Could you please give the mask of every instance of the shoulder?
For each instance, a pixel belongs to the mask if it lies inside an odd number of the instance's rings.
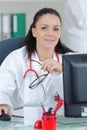
[[[4,60],[2,63],[3,64],[9,64],[10,62],[10,64],[19,62],[21,60],[25,59],[26,55],[27,55],[26,46],[25,46],[23,47],[22,47],[13,51],[10,53],[8,55]]]
[[[10,59],[15,58],[13,59],[17,58],[16,59],[24,57],[26,57],[27,53],[26,48],[26,46],[24,46],[11,52],[6,58],[12,58]]]
[[[65,55],[71,55],[72,53],[72,55],[76,53],[70,52],[63,54],[59,54],[59,59],[61,64],[62,62],[62,56]]]
[[[19,54],[17,55],[21,54],[24,55],[22,54],[26,54],[26,46],[24,46],[11,52],[8,56],[11,55],[16,55]]]
[[[77,54],[73,52],[69,52],[62,55],[70,55]]]

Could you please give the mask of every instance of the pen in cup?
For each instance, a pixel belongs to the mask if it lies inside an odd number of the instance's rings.
[[[63,104],[64,104],[64,100],[60,99],[57,104],[54,110],[55,115],[56,113]]]
[[[43,104],[41,106],[44,114],[45,113],[46,113],[45,109]]]

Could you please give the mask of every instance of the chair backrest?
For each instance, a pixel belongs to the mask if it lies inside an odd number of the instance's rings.
[[[18,37],[14,38],[8,39],[1,41],[0,42],[0,66],[1,64],[8,54],[14,50],[15,50],[25,45],[24,44],[25,37]]]

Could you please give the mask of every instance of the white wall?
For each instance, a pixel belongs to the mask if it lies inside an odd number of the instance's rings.
[[[27,13],[27,32],[32,21],[32,19],[37,10],[38,10],[43,7],[51,7],[57,10],[58,10],[62,17],[63,5],[63,1],[65,0],[0,0],[0,13],[10,13],[23,12]]]

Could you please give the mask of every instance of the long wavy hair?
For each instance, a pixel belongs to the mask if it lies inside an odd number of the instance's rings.
[[[32,27],[33,29],[36,25],[36,23],[41,16],[48,14],[56,15],[60,20],[61,26],[62,24],[62,20],[60,15],[55,9],[51,8],[43,8],[39,10],[35,15],[33,19],[33,21],[28,32],[26,37],[25,38],[25,44],[27,48],[28,54],[29,54],[35,51],[36,49],[36,39],[37,38],[33,37],[32,32]],[[55,52],[61,53],[64,54],[64,53],[72,51],[73,50],[71,50],[63,45],[60,39],[59,40],[56,46],[55,47]]]

